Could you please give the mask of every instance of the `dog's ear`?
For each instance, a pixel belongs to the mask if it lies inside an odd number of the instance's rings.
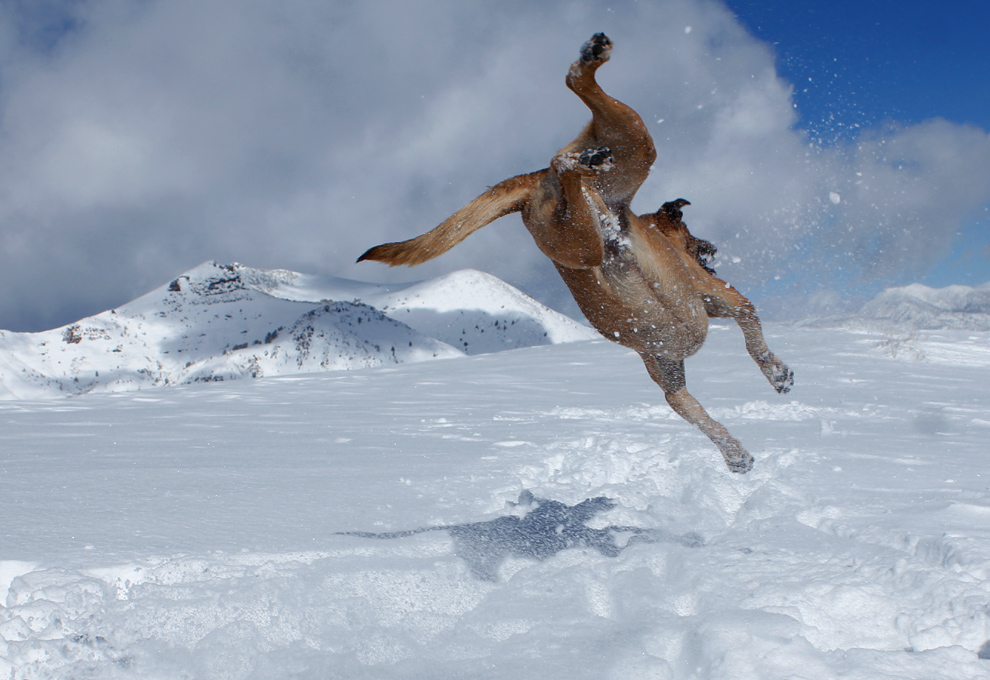
[[[668,218],[675,222],[681,221],[683,218],[683,213],[681,209],[682,207],[692,204],[684,198],[679,198],[672,201],[665,202],[661,207],[660,212],[664,213]]]

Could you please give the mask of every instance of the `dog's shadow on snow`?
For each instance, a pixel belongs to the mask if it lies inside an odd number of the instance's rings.
[[[625,526],[610,526],[600,529],[590,528],[586,523],[598,513],[614,507],[614,501],[605,497],[592,498],[572,506],[556,501],[536,498],[528,491],[523,491],[517,505],[523,507],[534,506],[522,517],[510,515],[483,522],[422,528],[403,531],[379,533],[352,531],[337,534],[379,539],[396,539],[431,531],[447,531],[453,539],[455,554],[466,562],[475,576],[483,580],[496,581],[498,567],[507,556],[544,560],[568,548],[591,548],[608,557],[616,557],[625,549],[638,543],[674,542],[689,547],[698,547],[704,544],[702,537],[693,533],[677,535],[662,530]]]

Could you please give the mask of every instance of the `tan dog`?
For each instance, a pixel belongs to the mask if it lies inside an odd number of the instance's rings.
[[[586,318],[602,335],[639,353],[651,377],[661,386],[672,409],[703,432],[720,449],[730,470],[744,474],[752,467],[753,457],[685,390],[684,359],[698,351],[706,338],[709,317],[734,318],[742,329],[748,351],[777,392],[787,392],[793,383],[793,372],[768,350],[754,306],[730,285],[714,277],[705,257],[715,252],[711,244],[691,236],[681,218],[682,199],[665,204],[657,213],[637,217],[628,206],[657,156],[653,142],[641,118],[632,109],[605,94],[595,80],[595,71],[610,57],[611,41],[600,32],[582,47],[580,59],[570,67],[566,84],[592,110],[593,120],[576,139],[554,157],[549,168],[505,180],[469,203],[433,230],[412,240],[375,246],[357,260],[376,260],[393,265],[416,265],[443,254],[478,229],[507,214],[518,211],[540,250],[552,260]]]

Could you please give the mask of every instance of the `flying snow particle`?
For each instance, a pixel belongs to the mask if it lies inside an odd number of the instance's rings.
[[[829,192],[829,199],[832,204],[837,205],[841,202],[841,195],[835,192]]]
[[[690,26],[685,26],[684,31],[685,34],[690,34],[692,30],[692,26],[688,25]]]

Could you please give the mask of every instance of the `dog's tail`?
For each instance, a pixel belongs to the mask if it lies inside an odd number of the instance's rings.
[[[391,266],[403,265],[416,266],[445,253],[476,231],[499,218],[522,209],[530,198],[534,189],[547,171],[542,170],[510,178],[493,187],[469,203],[428,233],[406,241],[382,244],[371,248],[359,257],[357,261],[371,260],[383,262]]]

